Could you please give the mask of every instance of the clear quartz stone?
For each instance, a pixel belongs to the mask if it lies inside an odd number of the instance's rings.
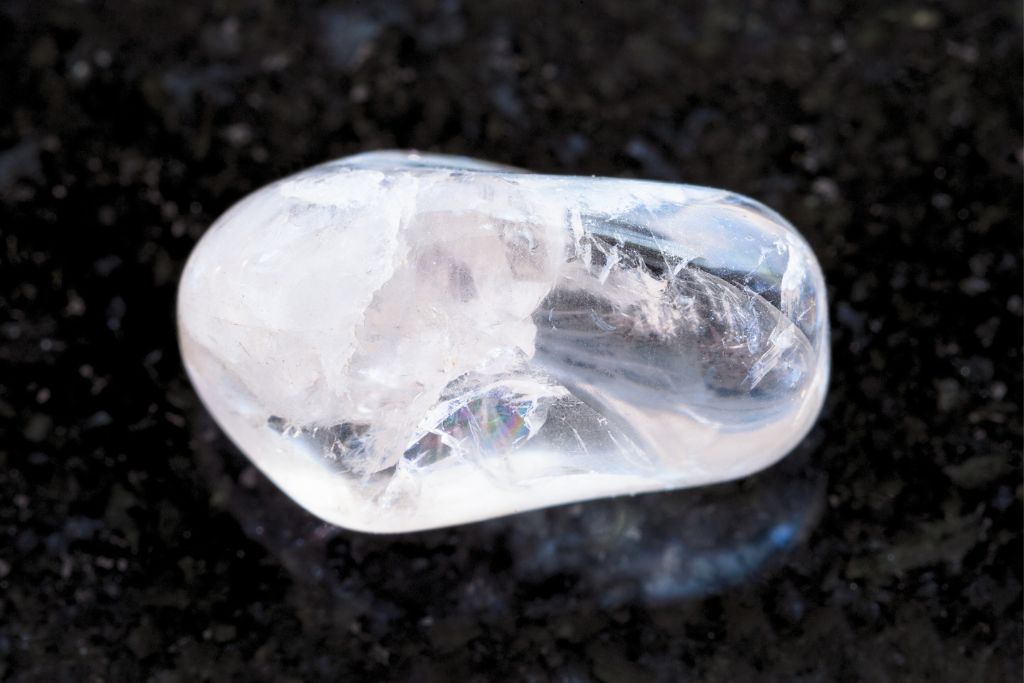
[[[762,469],[786,454],[808,432],[822,405],[829,369],[828,325],[823,277],[810,247],[784,219],[757,202],[723,190],[634,180],[533,174],[467,158],[399,152],[374,152],[323,164],[265,187],[245,198],[220,218],[197,245],[182,276],[177,309],[185,366],[207,408],[244,453],[292,498],[329,523],[370,532],[402,532],[463,523],[571,501],[725,481]]]

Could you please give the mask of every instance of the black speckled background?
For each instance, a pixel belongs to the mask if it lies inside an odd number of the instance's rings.
[[[1020,3],[959,0],[600,2],[437,0],[331,3],[224,0],[205,3],[8,0],[0,4],[0,679],[15,681],[307,681],[1018,681],[1021,675],[1022,59]],[[819,255],[829,283],[834,345],[833,383],[823,417],[799,453],[761,476],[706,490],[594,503],[417,536],[382,539],[325,528],[277,494],[226,445],[204,417],[179,363],[173,315],[176,279],[197,237],[232,202],[268,181],[320,161],[358,151],[395,146],[460,153],[546,171],[646,177],[725,187],[762,199],[800,227]]]

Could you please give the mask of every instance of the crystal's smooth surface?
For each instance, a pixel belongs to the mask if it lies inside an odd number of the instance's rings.
[[[202,238],[182,275],[177,312],[186,369],[212,415],[255,464],[300,504],[329,522],[365,531],[398,532],[462,523],[575,500],[718,482],[754,472],[779,459],[803,437],[821,408],[828,375],[828,329],[823,278],[810,248],[787,222],[757,202],[722,190],[633,180],[539,175],[459,157],[381,151],[326,163],[260,189],[232,207]]]

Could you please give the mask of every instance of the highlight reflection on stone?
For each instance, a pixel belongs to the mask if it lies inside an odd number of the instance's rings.
[[[804,436],[820,409],[828,376],[828,333],[823,276],[808,246],[785,220],[756,202],[722,190],[631,180],[538,175],[458,157],[380,151],[324,164],[265,187],[241,201],[218,221],[197,246],[181,279],[178,316],[186,369],[213,416],[254,463],[301,505],[334,524],[367,531],[400,532],[462,523],[576,500],[717,482],[749,474],[778,460]]]

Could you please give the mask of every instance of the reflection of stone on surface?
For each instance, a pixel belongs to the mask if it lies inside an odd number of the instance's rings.
[[[218,432],[204,412],[195,417],[198,469],[242,527],[299,581],[346,604],[372,604],[422,600],[424,589],[448,597],[435,603],[437,619],[459,619],[460,615],[503,614],[518,589],[558,579],[566,590],[533,606],[542,613],[562,612],[570,604],[581,610],[614,608],[629,604],[668,604],[718,593],[771,569],[814,528],[821,513],[824,483],[805,460],[810,446],[770,470],[743,481],[698,489],[602,500],[541,510],[449,529],[392,536],[365,535],[324,524],[281,495],[265,478],[255,475],[247,460]],[[505,568],[497,575],[488,568],[496,561]],[[392,495],[383,487],[377,495]]]

